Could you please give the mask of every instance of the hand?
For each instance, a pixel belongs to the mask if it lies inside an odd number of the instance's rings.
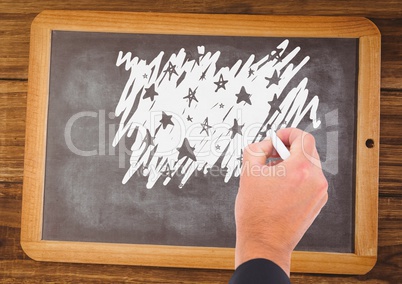
[[[236,233],[235,266],[254,258],[265,258],[277,263],[289,276],[291,254],[294,249],[304,234],[313,222],[328,199],[327,189],[328,183],[322,171],[319,156],[315,146],[315,140],[312,135],[295,128],[289,128],[278,130],[277,135],[290,149],[290,157],[284,161],[274,162],[268,165],[266,163],[267,158],[277,156],[270,139],[247,146],[244,151],[242,173],[240,179],[240,184],[235,205]]]

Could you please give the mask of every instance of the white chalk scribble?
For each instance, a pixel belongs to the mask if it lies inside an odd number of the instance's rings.
[[[117,58],[116,66],[124,66],[126,71],[131,72],[115,110],[115,115],[120,119],[119,128],[114,138],[113,147],[126,138],[130,138],[131,146],[130,166],[122,180],[124,185],[137,171],[147,178],[147,188],[151,188],[160,178],[166,186],[175,176],[180,176],[181,180],[179,187],[183,187],[195,172],[206,174],[214,166],[218,166],[222,171],[225,182],[240,175],[242,150],[247,144],[264,139],[271,126],[284,127],[297,127],[301,120],[308,116],[315,129],[321,124],[317,116],[319,101],[318,95],[309,99],[307,86],[308,78],[304,78],[298,82],[292,82],[295,87],[284,93],[285,88],[309,60],[308,55],[296,64],[291,61],[299,54],[300,46],[285,53],[290,40],[285,40],[275,49],[267,52],[265,57],[256,62],[255,55],[251,54],[246,61],[239,60],[232,66],[226,66],[218,70],[217,65],[222,52],[208,52],[205,46],[197,46],[197,56],[189,56],[183,47],[177,54],[165,55],[163,50],[150,62],[137,57],[130,52],[124,53],[120,51]],[[170,56],[167,61],[161,60],[166,56]]]

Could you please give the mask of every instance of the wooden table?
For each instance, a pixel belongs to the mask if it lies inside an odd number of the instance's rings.
[[[35,16],[44,9],[70,9],[167,12],[260,14],[285,15],[333,15],[362,16],[371,19],[378,27],[382,34],[381,130],[380,165],[378,263],[367,275],[359,276],[291,274],[292,283],[356,283],[362,281],[370,283],[402,283],[402,176],[399,172],[402,168],[402,74],[402,2],[370,0],[364,1],[292,1],[291,5],[284,1],[259,0],[229,1],[225,0],[161,1],[138,0],[134,1],[122,0],[114,1],[102,0],[50,1],[40,0],[36,1],[2,0],[0,4],[0,181],[0,283],[7,283],[161,283],[227,283],[233,271],[163,268],[35,262],[25,255],[20,246],[20,222],[25,132],[25,117],[28,67],[29,31],[30,25]]]

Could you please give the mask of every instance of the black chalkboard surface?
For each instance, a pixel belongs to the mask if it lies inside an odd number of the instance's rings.
[[[355,106],[358,46],[357,39],[222,37],[166,35],[94,33],[53,31],[52,42],[45,181],[43,239],[54,240],[112,242],[218,247],[235,247],[234,201],[237,191],[241,152],[248,142],[264,138],[263,132],[273,124],[282,127],[299,127],[315,134],[329,184],[329,202],[298,247],[303,250],[353,252],[354,156],[356,120]],[[193,150],[196,160],[188,156],[181,157],[181,145],[186,139]],[[238,95],[243,90],[250,94],[250,101],[239,101]],[[235,120],[243,127],[238,134],[231,130]],[[181,174],[179,163],[188,164],[188,169]],[[129,137],[130,126],[137,133]],[[193,100],[186,97],[193,91],[195,95]],[[196,168],[189,178],[184,177]],[[112,142],[120,137],[115,147]]]
[[[364,110],[369,118],[377,119],[376,109],[363,109],[359,105],[363,67],[361,63],[366,45],[359,36],[340,36],[299,34],[289,36],[285,33],[238,35],[180,32],[154,32],[138,29],[98,30],[94,28],[71,29],[52,23],[52,28],[47,31],[50,44],[48,52],[46,100],[43,145],[41,199],[38,203],[39,241],[45,244],[83,244],[93,246],[129,246],[159,248],[185,248],[208,251],[212,249],[232,252],[235,245],[234,201],[236,196],[243,148],[250,143],[264,139],[271,128],[297,127],[314,134],[324,171],[329,183],[329,201],[295,250],[307,253],[309,260],[326,253],[350,257],[359,254],[361,214],[357,206],[361,196],[359,174],[362,170],[358,162],[359,148],[369,151],[377,150],[377,132],[369,132],[370,136],[359,134]],[[161,261],[155,265],[184,266]],[[133,260],[133,264],[149,264]],[[137,14],[132,21],[139,21]],[[278,171],[271,175],[285,174]],[[335,270],[326,268],[322,272]]]

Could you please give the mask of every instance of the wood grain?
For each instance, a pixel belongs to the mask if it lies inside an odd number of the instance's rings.
[[[402,22],[402,18],[399,16],[398,18],[384,19],[372,19],[375,24],[379,27],[382,35],[382,87],[389,89],[402,89]],[[398,3],[400,4],[399,11],[402,11],[402,3]]]
[[[23,174],[23,164],[25,137],[25,120],[26,104],[27,82],[21,81],[0,81],[0,170],[0,182],[21,182]]]
[[[106,0],[100,0],[95,2],[90,0],[76,0],[73,5],[57,1],[38,0],[34,1],[10,0],[2,0],[2,9],[3,13],[16,13],[22,15],[24,14],[37,13],[45,9],[87,10],[133,11],[146,12],[153,10],[155,12],[206,13],[249,13],[258,14],[297,15],[305,14],[312,15],[348,15],[361,16],[366,15],[370,17],[376,16],[381,18],[386,17],[402,17],[402,11],[399,1],[387,1],[379,2],[375,0],[367,0],[363,2],[358,0],[351,0],[345,3],[317,0],[319,1],[296,1],[290,5],[285,2],[269,0],[265,1],[241,0],[223,0],[219,1],[209,0],[199,0],[187,1],[183,0],[171,1],[156,0],[151,3],[146,0],[138,0],[134,2],[129,0],[117,0],[112,3]]]
[[[221,270],[170,269],[142,267],[36,262],[29,259],[23,252],[20,245],[20,228],[23,154],[25,131],[25,114],[27,83],[29,39],[29,31],[31,22],[38,13],[45,9],[77,9],[133,11],[218,13],[305,15],[345,15],[369,17],[379,28],[382,34],[382,68],[380,170],[380,178],[378,260],[376,265],[367,275],[359,276],[291,274],[292,283],[402,283],[402,212],[402,176],[401,172],[402,160],[401,149],[402,117],[402,11],[400,1],[355,0],[351,1],[293,1],[291,5],[287,1],[237,0],[232,1],[224,0],[164,1],[160,0],[152,1],[145,0],[137,1],[78,0],[70,2],[40,0],[36,1],[2,0],[0,6],[0,143],[0,283],[205,283],[227,283],[233,271]],[[13,117],[12,122],[8,122],[8,117]]]
[[[381,95],[381,111],[380,140],[380,193],[384,196],[398,196],[402,197],[402,177],[401,173],[402,161],[401,159],[402,155],[402,139],[401,135],[402,131],[402,92],[391,92],[383,91]]]

